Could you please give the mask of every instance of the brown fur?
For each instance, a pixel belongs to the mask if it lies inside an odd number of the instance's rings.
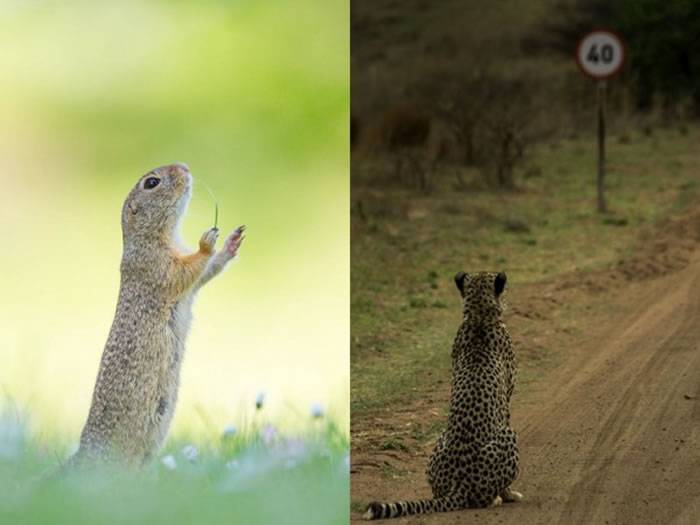
[[[214,247],[219,233],[215,228],[205,231],[199,243],[199,251],[189,254],[178,247],[177,228],[191,195],[191,176],[186,165],[175,164],[154,169],[142,177],[128,195],[122,210],[122,224],[124,248],[121,265],[120,291],[114,320],[103,352],[88,418],[81,435],[79,450],[72,459],[72,464],[106,460],[135,465],[143,464],[156,453],[164,441],[174,412],[179,384],[179,376],[186,338],[190,326],[192,302],[198,289],[222,270],[235,255],[242,240],[243,226],[228,236],[225,249],[215,254]],[[149,189],[143,185],[151,176],[160,179],[158,185]]]

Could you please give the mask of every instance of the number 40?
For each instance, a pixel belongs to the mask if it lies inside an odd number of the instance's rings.
[[[614,57],[614,50],[613,46],[609,44],[604,44],[598,51],[598,44],[592,44],[588,53],[586,57],[587,61],[591,62],[596,64],[601,61],[605,64],[611,63]]]

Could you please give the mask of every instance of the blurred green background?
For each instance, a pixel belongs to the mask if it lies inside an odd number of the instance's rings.
[[[0,266],[3,294],[0,312],[0,390],[29,412],[34,433],[76,441],[87,413],[102,349],[112,320],[118,290],[121,249],[120,208],[136,178],[153,167],[175,161],[188,162],[195,178],[195,191],[184,225],[184,237],[192,247],[213,221],[214,203],[198,180],[209,184],[219,202],[219,224],[223,236],[240,224],[249,226],[239,261],[198,295],[173,430],[193,435],[247,416],[259,391],[266,392],[266,410],[282,427],[306,424],[311,404],[320,403],[343,429],[348,427],[349,367],[349,15],[346,1],[311,0],[294,2],[212,1],[199,2],[129,1],[116,3],[0,1],[0,132],[1,184],[0,231],[5,247]]]

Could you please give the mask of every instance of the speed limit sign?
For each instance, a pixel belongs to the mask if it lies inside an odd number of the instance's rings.
[[[576,62],[583,73],[596,79],[605,79],[611,77],[620,71],[624,63],[625,57],[625,49],[621,38],[610,30],[594,30],[585,35],[579,42],[576,51]]]
[[[599,212],[607,212],[607,206],[604,191],[605,163],[606,155],[605,139],[606,135],[606,114],[607,80],[619,72],[624,64],[625,56],[625,49],[621,38],[614,31],[598,29],[589,32],[580,39],[576,48],[575,57],[579,68],[586,75],[597,80],[597,111],[598,129],[597,133],[598,151],[597,190],[597,208]]]

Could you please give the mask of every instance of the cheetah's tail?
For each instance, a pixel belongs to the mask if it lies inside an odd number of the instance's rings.
[[[363,517],[366,520],[370,520],[401,517],[409,515],[451,511],[460,509],[464,507],[461,498],[449,497],[410,501],[402,501],[391,503],[384,503],[374,502],[370,503]]]

